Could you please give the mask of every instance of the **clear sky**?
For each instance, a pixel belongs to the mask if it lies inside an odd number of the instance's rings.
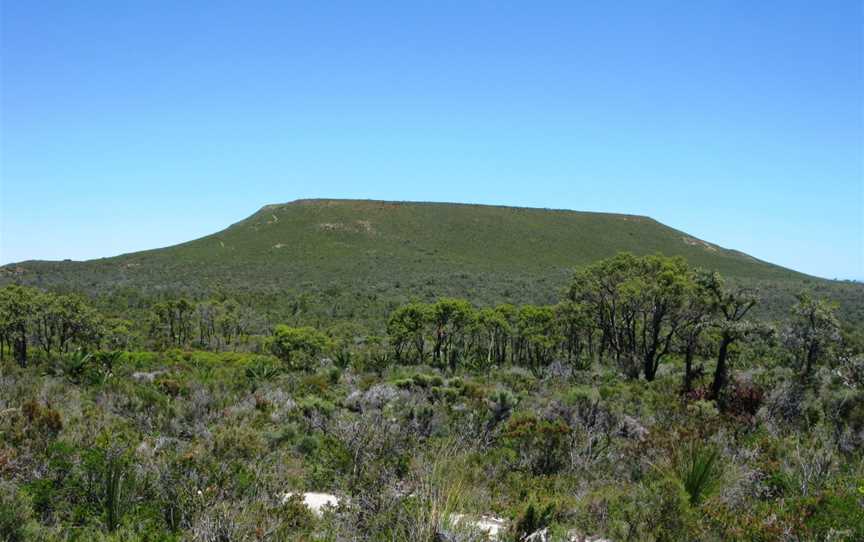
[[[177,243],[217,231],[266,205],[310,196],[468,202],[644,214],[696,236],[795,269],[824,277],[864,279],[864,137],[862,7],[861,1],[578,1],[242,2],[1,1],[0,93],[0,263],[32,259],[87,259]]]

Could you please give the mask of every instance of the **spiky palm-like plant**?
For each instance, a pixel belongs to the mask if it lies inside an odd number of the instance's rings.
[[[125,465],[121,457],[115,454],[111,454],[107,460],[105,475],[105,492],[104,505],[106,513],[106,527],[111,533],[119,526],[122,513],[122,486],[126,471]]]
[[[690,498],[691,504],[697,505],[717,487],[721,476],[720,453],[716,447],[699,443],[691,443],[679,459],[677,471],[681,481]]]

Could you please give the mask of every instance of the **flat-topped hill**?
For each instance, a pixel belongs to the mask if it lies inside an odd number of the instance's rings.
[[[251,216],[219,232],[175,246],[80,262],[29,261],[0,267],[0,280],[104,294],[124,287],[150,293],[181,291],[193,295],[216,291],[239,291],[257,294],[288,292],[335,297],[374,296],[376,300],[401,300],[411,296],[463,295],[480,303],[507,301],[547,302],[554,299],[575,268],[624,251],[640,254],[657,253],[682,256],[694,265],[716,270],[731,279],[773,284],[828,283],[694,237],[644,216],[466,204],[317,199],[265,206]]]

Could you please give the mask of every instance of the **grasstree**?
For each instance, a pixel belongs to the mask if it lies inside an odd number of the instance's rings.
[[[105,478],[104,501],[107,529],[112,532],[118,528],[124,511],[123,500],[125,497],[123,490],[124,479],[126,478],[128,469],[126,461],[121,451],[112,450],[106,459]]]

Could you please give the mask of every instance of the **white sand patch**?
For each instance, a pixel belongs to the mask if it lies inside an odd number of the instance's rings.
[[[285,503],[291,497],[295,495],[302,495],[304,505],[311,510],[315,514],[319,516],[323,514],[325,507],[337,507],[341,501],[337,496],[330,494],[313,492],[299,493],[293,493],[289,492],[284,495],[282,502]]]

